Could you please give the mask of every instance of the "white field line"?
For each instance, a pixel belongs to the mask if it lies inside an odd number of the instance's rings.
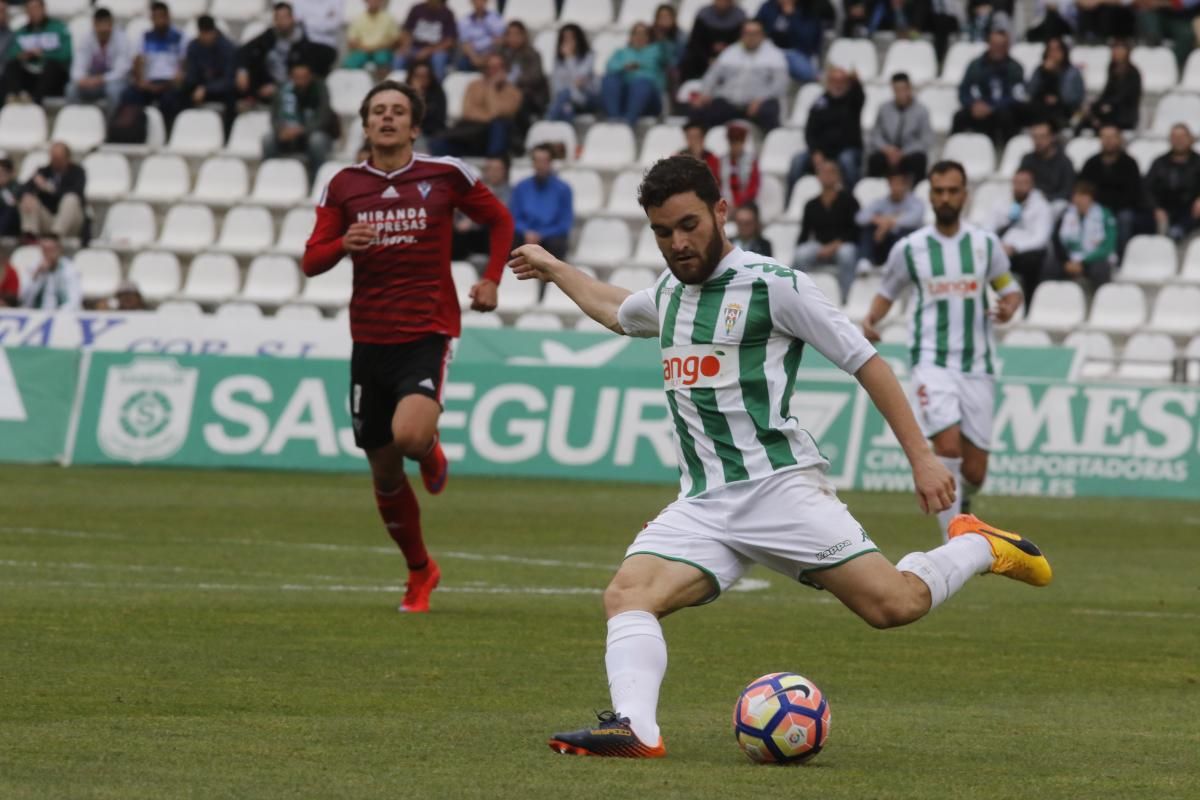
[[[57,581],[33,580],[29,581],[0,581],[0,587],[17,588],[73,588],[135,590],[170,592],[203,591],[324,593],[382,593],[393,594],[404,593],[404,585],[324,585],[287,583],[275,585],[262,585],[202,582],[194,583],[111,583],[87,581]],[[554,595],[596,595],[601,593],[602,589],[585,587],[536,587],[491,585],[446,586],[442,584],[436,591],[441,592],[471,594]]]

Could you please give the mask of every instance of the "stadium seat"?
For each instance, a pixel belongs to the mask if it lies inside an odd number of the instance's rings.
[[[65,19],[82,14],[89,9],[89,4],[88,0],[49,0],[45,4],[47,13],[61,19]]]
[[[785,211],[784,218],[793,221],[801,221],[805,204],[810,200],[820,194],[821,190],[819,182],[814,175],[804,175],[796,183],[792,190],[791,197]]]
[[[800,228],[800,224],[793,222],[775,222],[764,227],[763,236],[767,241],[771,243],[774,259],[785,264],[791,264],[793,260]],[[662,263],[661,255],[658,262]]]
[[[78,251],[72,259],[80,275],[83,294],[86,299],[96,299],[114,296],[122,277],[121,265],[117,254],[109,250],[86,248]]]
[[[1079,376],[1086,379],[1097,379],[1111,376],[1114,365],[1114,349],[1111,338],[1107,334],[1094,331],[1072,331],[1063,342],[1064,346],[1076,348],[1082,359]]]
[[[1189,55],[1185,65],[1179,88],[1185,91],[1192,92],[1200,92],[1200,49],[1193,49]]]
[[[525,313],[518,316],[513,327],[518,330],[543,331],[555,331],[563,329],[562,319],[556,314],[535,311]]]
[[[471,72],[451,72],[442,80],[442,87],[447,101],[447,116],[450,121],[457,121],[462,115],[463,98],[468,85],[473,81],[479,78],[479,74]]]
[[[1177,355],[1177,347],[1169,335],[1158,333],[1139,332],[1132,335],[1126,343],[1122,351],[1121,361],[1117,368],[1116,376],[1124,379],[1161,382],[1170,381],[1173,371],[1173,362]]]
[[[637,193],[643,174],[640,170],[629,170],[618,174],[612,185],[605,211],[605,215],[637,220],[644,219],[644,212],[637,200]]]
[[[262,139],[271,129],[270,113],[266,111],[248,111],[238,114],[233,124],[227,145],[221,154],[228,156],[256,160],[262,157]]]
[[[544,293],[541,302],[537,305],[537,310],[544,313],[556,314],[562,317],[567,321],[573,323],[582,313],[576,304],[555,284],[550,283],[545,285]],[[593,271],[586,267],[579,267],[580,270],[595,278]]]
[[[659,249],[652,229],[648,225],[640,228],[640,231],[633,256],[630,265],[649,268],[657,272],[666,268],[665,262]]]
[[[937,79],[937,59],[933,46],[927,40],[914,40],[896,39],[888,49],[879,73],[879,78],[890,82],[892,76],[901,72],[907,73],[913,86],[922,86]]]
[[[105,143],[103,147],[104,151],[125,154],[131,156],[141,156],[162,150],[167,140],[165,123],[161,112],[156,106],[146,106],[145,110],[147,121],[147,133],[145,142],[133,144],[125,144]]]
[[[275,240],[274,224],[270,211],[260,206],[243,205],[234,207],[225,215],[216,247],[219,250],[241,255],[251,255],[265,252],[271,248]]]
[[[143,4],[139,10],[129,16],[128,21],[125,26],[125,32],[127,40],[134,46],[138,43],[142,42],[144,34],[150,30],[152,26],[151,21],[147,12],[147,5]]]
[[[783,179],[772,175],[761,175],[759,192],[756,201],[759,207],[760,221],[764,224],[768,224],[783,216],[786,192]]]
[[[358,115],[362,101],[374,84],[372,77],[365,69],[334,69],[326,79],[331,107],[335,113],[342,117],[353,117]]]
[[[348,258],[344,258],[333,268],[317,276],[306,278],[300,301],[313,304],[324,309],[340,308],[349,304],[353,286],[353,266]]]
[[[590,42],[594,60],[593,61],[594,69],[597,75],[602,75],[609,60],[616,51],[626,46],[628,39],[628,27],[619,31],[605,31],[596,35]],[[652,19],[652,15],[646,19]]]
[[[179,292],[181,280],[181,271],[179,261],[173,253],[154,251],[144,251],[136,254],[131,262],[128,274],[128,280],[135,284],[146,301],[153,303],[168,299]]]
[[[1003,338],[1003,344],[1007,346],[1040,347],[1052,346],[1053,342],[1048,333],[1039,329],[1027,329],[1020,328],[1009,331]]]
[[[115,16],[122,20],[126,20],[130,18],[145,14],[147,7],[146,3],[136,0],[106,0],[105,5]]]
[[[892,344],[907,345],[909,341],[908,326],[902,323],[895,323],[884,327],[880,334],[880,341],[883,343]]]
[[[1069,140],[1064,148],[1064,152],[1071,161],[1077,172],[1081,171],[1086,161],[1101,151],[1099,139],[1094,137],[1079,137]]]
[[[686,143],[684,133],[678,125],[655,124],[648,130],[643,138],[640,158],[638,162],[641,167],[648,168],[660,159],[679,152],[685,147]]]
[[[893,100],[893,93],[889,85],[867,84],[864,87],[864,104],[860,116],[860,122],[864,132],[869,133],[874,127],[879,108],[884,104]]]
[[[1137,67],[1141,74],[1143,93],[1159,94],[1175,87],[1179,81],[1178,67],[1174,53],[1167,47],[1136,46],[1131,50],[1130,61]]]
[[[215,18],[228,22],[248,22],[260,17],[265,13],[266,5],[262,0],[213,0],[209,12]]]
[[[968,216],[970,222],[990,229],[990,222],[997,206],[1001,203],[1011,203],[1012,195],[1010,182],[993,180],[984,182],[973,189],[968,197],[970,205]]]
[[[978,182],[991,176],[995,169],[995,153],[993,144],[990,138],[982,134],[974,133],[957,133],[948,137],[943,148],[941,158],[949,160],[956,160],[962,163],[971,182]]]
[[[240,158],[228,157],[212,157],[202,163],[198,172],[194,189],[189,199],[195,202],[218,206],[228,206],[238,202],[246,196],[249,186],[248,170],[244,161]]]
[[[1147,329],[1176,336],[1188,336],[1200,334],[1200,287],[1188,286],[1179,286],[1160,291],[1157,295],[1151,311]]]
[[[1088,328],[1118,335],[1127,335],[1143,325],[1146,317],[1145,299],[1142,289],[1136,285],[1115,283],[1110,283],[1099,287],[1094,296],[1088,321]]]
[[[81,162],[87,176],[86,193],[89,200],[110,202],[128,196],[131,186],[131,177],[129,163],[125,156],[119,153],[96,152],[88,154]]]
[[[623,221],[603,218],[590,218],[584,223],[575,250],[575,259],[601,266],[613,266],[621,264],[629,259],[632,244],[627,224]]]
[[[934,224],[935,217],[930,200],[930,194],[931,188],[928,179],[922,179],[914,188],[913,192],[915,197],[922,201],[925,211],[923,223],[927,225]]]
[[[194,22],[197,16],[206,13],[209,0],[172,0],[169,7],[172,19],[178,23]],[[194,35],[190,36],[185,35],[185,41],[195,38]]]
[[[24,152],[43,145],[47,140],[48,128],[46,114],[40,105],[8,103],[0,111],[0,149],[8,151]]]
[[[297,257],[302,255],[308,238],[311,234],[315,223],[316,213],[313,207],[298,207],[290,210],[285,217],[280,227],[279,236],[274,248],[275,253]]]
[[[309,203],[315,205],[319,203],[330,180],[341,170],[351,165],[349,162],[339,161],[326,161],[318,170],[309,195]]]
[[[983,42],[956,41],[950,46],[947,52],[943,63],[941,75],[938,82],[944,86],[951,87],[956,90],[961,82],[970,63],[984,53],[987,45]]]
[[[540,282],[536,280],[515,280],[511,275],[500,283],[498,295],[499,307],[506,313],[520,313],[531,309],[538,304]]]
[[[558,26],[568,23],[577,23],[583,30],[593,32],[611,26],[614,20],[613,6],[611,0],[566,0],[562,4],[558,19]],[[648,24],[653,19],[647,19]]]
[[[654,286],[656,281],[656,276],[652,270],[640,267],[620,267],[612,272],[607,281],[611,285],[626,289],[633,292]]]
[[[1081,72],[1083,76],[1086,90],[1091,93],[1099,93],[1107,82],[1108,70],[1111,59],[1111,52],[1108,46],[1076,46],[1071,49],[1071,61]],[[1145,87],[1143,75],[1143,88]]]
[[[801,86],[796,95],[792,107],[792,111],[787,124],[792,128],[803,129],[806,124],[809,112],[812,106],[824,92],[824,88],[820,82],[811,82]]]
[[[556,55],[557,31],[551,27],[536,32],[533,36],[532,45],[535,51],[539,54],[544,73],[548,76],[553,74]]]
[[[107,246],[126,251],[139,249],[153,242],[156,237],[156,226],[154,212],[148,204],[140,202],[118,202],[111,206],[105,214],[102,228],[98,238],[99,242]]]
[[[224,140],[223,124],[220,115],[215,111],[207,109],[188,109],[181,112],[175,120],[166,148],[170,152],[181,156],[198,158],[215,154],[222,147]]]
[[[877,275],[871,275],[857,278],[850,288],[843,311],[854,323],[860,323],[866,316],[874,297],[878,294],[881,281]]]
[[[96,105],[67,105],[56,114],[51,141],[60,141],[68,145],[77,157],[97,147],[104,142],[106,131],[106,124],[104,115]]]
[[[720,125],[710,128],[706,133],[704,143],[706,149],[720,159],[724,159],[729,154],[729,144],[726,126]],[[746,150],[750,153],[755,153],[757,148],[753,135],[746,138]]]
[[[167,300],[158,304],[155,309],[155,313],[161,315],[171,317],[200,317],[204,315],[204,310],[200,305],[192,301],[186,300]]]
[[[621,169],[634,161],[636,149],[632,130],[624,123],[594,123],[586,133],[579,163],[583,166],[614,171]]]
[[[1038,285],[1029,304],[1029,310],[1024,322],[1026,326],[1058,333],[1069,331],[1078,327],[1084,322],[1087,305],[1083,289],[1077,283],[1066,281],[1044,281]]]
[[[555,5],[553,0],[510,0],[505,4],[504,15],[505,20],[521,20],[530,30],[552,27],[555,21]]]
[[[610,330],[586,315],[582,315],[575,322],[572,329],[580,332],[612,334]]]
[[[194,301],[203,305],[213,305],[229,300],[238,294],[241,276],[237,262],[232,256],[225,254],[203,253],[193,259],[188,269],[186,279],[179,295],[182,298]]]
[[[504,327],[502,318],[495,313],[487,313],[471,311],[467,311],[462,314],[461,321],[462,328],[483,329],[498,329]]]
[[[255,257],[248,267],[245,281],[240,294],[240,300],[264,306],[277,306],[296,297],[300,290],[300,271],[295,261],[288,256],[267,256]]]
[[[886,197],[889,193],[888,181],[884,178],[863,178],[854,186],[853,194],[860,207],[864,208],[876,200]]]
[[[810,273],[809,276],[820,291],[836,306],[841,306],[841,291],[836,276],[830,272],[824,271]],[[790,263],[790,259],[783,259],[784,263]]]
[[[1010,49],[1010,54],[1022,67],[1026,81],[1030,78],[1042,62],[1045,47],[1043,43],[1018,41],[1013,43]]]
[[[649,24],[653,21],[659,0],[622,0],[618,17],[615,23],[612,27],[616,30],[627,34],[635,23],[642,22]],[[690,26],[682,29],[690,30]]]
[[[761,173],[786,176],[792,159],[796,153],[806,149],[806,144],[803,130],[792,128],[779,127],[769,132],[764,139],[761,152],[759,156],[759,165]]]
[[[1182,268],[1176,279],[1176,283],[1193,284],[1200,284],[1200,239],[1193,239],[1185,252]]]
[[[305,303],[288,303],[278,308],[274,314],[274,318],[281,321],[307,323],[319,322],[325,319],[320,309],[313,305]]]
[[[255,203],[273,207],[287,207],[304,202],[309,194],[308,177],[304,167],[299,161],[285,158],[277,158],[262,161],[255,177],[253,190],[249,199]]]
[[[1169,134],[1171,127],[1178,122],[1188,125],[1194,136],[1200,132],[1200,97],[1194,94],[1173,92],[1163,96],[1157,103],[1150,128],[1150,134],[1165,139]]]
[[[36,244],[18,246],[9,256],[8,262],[17,270],[22,282],[29,280],[41,263],[42,257],[40,247]]]
[[[194,253],[211,246],[215,236],[215,222],[212,211],[206,206],[194,204],[179,204],[171,207],[167,212],[158,241],[158,246],[171,251],[186,253]]]
[[[566,161],[574,161],[578,147],[576,131],[572,124],[565,122],[545,120],[539,120],[530,127],[525,140],[525,147],[527,152],[531,152],[535,145],[546,143],[562,143]]]
[[[142,162],[132,194],[133,198],[151,203],[168,203],[179,200],[188,193],[190,185],[190,172],[186,161],[178,155],[151,155]]]
[[[1171,280],[1176,275],[1177,259],[1175,243],[1169,237],[1152,235],[1138,235],[1131,238],[1126,246],[1120,269],[1116,273],[1115,280],[1127,283],[1135,283],[1147,285],[1161,285]]]
[[[935,85],[924,88],[918,93],[918,101],[925,105],[929,111],[931,128],[937,133],[946,135],[951,129],[954,115],[959,108],[957,89]]]
[[[838,38],[833,40],[826,53],[825,58],[826,69],[830,66],[836,66],[856,72],[860,80],[864,82],[874,79],[878,72],[878,62],[874,42],[868,39],[856,39]]]
[[[49,163],[49,154],[47,149],[42,148],[27,152],[20,161],[20,165],[18,173],[18,181],[23,184],[29,181],[37,170],[45,166]]]
[[[1169,145],[1164,139],[1137,139],[1127,144],[1126,151],[1138,164],[1140,172],[1145,176],[1148,172],[1154,160],[1169,151]]]
[[[479,274],[473,263],[462,261],[453,261],[451,265],[451,276],[460,305],[464,309],[468,308],[471,302],[469,294],[471,288],[479,279]]]
[[[217,307],[214,313],[215,317],[224,321],[249,321],[262,319],[264,315],[261,308],[257,304],[246,302],[230,302],[224,303]]]
[[[677,16],[677,24],[680,29],[684,31],[689,31],[693,29],[695,18],[701,9],[710,4],[710,0],[682,0],[677,6],[678,11]],[[653,19],[642,19],[641,21],[649,24]]]
[[[1196,336],[1190,341],[1185,349],[1184,356],[1187,360],[1186,364],[1185,373],[1186,380],[1190,383],[1200,383],[1200,336]]]
[[[1001,162],[995,173],[999,176],[1005,178],[1011,178],[1016,172],[1023,157],[1028,153],[1032,152],[1033,148],[1031,137],[1027,134],[1018,134],[1009,140],[1005,148]]]
[[[588,169],[567,169],[559,171],[559,177],[571,187],[574,212],[577,218],[598,212],[603,206],[604,202],[603,184],[600,177],[595,171]]]
[[[348,305],[343,305],[336,310],[334,314],[334,321],[347,328],[349,327],[350,311]],[[496,315],[480,314],[480,316],[494,316]],[[498,324],[490,327],[500,327],[500,325]],[[498,317],[496,322],[499,322]]]

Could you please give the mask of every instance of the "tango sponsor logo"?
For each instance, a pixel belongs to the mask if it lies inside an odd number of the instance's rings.
[[[666,390],[701,388],[715,388],[735,384],[738,379],[738,354],[736,349],[718,349],[711,345],[683,345],[663,349],[662,362],[664,386]]]
[[[954,296],[963,297],[979,294],[981,284],[977,278],[958,278],[955,279],[930,280],[927,285],[928,296],[936,297]]]

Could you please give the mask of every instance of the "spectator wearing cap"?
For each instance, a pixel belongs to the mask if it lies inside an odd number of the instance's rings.
[[[533,175],[519,182],[513,187],[510,206],[515,226],[515,247],[527,244],[539,244],[557,258],[565,258],[569,235],[574,221],[573,194],[569,185],[554,173],[551,147],[540,143],[532,150]]]
[[[868,272],[872,266],[882,266],[893,245],[900,239],[922,226],[925,209],[923,203],[913,194],[909,174],[899,167],[888,174],[888,193],[858,211],[854,222],[860,227],[858,272]]]
[[[48,164],[38,170],[23,188],[19,202],[22,234],[30,238],[39,236],[72,237],[81,235],[85,219],[85,201],[86,173],[80,165],[72,161],[70,149],[63,142],[53,142],[50,147]]]
[[[166,125],[169,129],[181,107],[181,88],[184,76],[185,42],[182,32],[171,24],[170,12],[166,3],[157,0],[151,4],[150,13],[152,27],[144,33],[139,50],[134,60],[132,74],[132,84],[125,92],[121,103],[141,106],[156,105],[162,113]]]
[[[730,242],[743,250],[768,257],[773,257],[773,249],[770,241],[763,237],[759,206],[754,202],[749,202],[737,207],[733,215],[736,231]]]
[[[192,107],[198,107],[208,104],[219,104],[223,107],[225,127],[228,132],[236,113],[237,94],[235,84],[237,68],[235,47],[230,41],[216,26],[213,17],[206,14],[199,17],[197,23],[198,32],[196,38],[188,44],[186,52],[183,92]]]
[[[42,258],[32,278],[20,291],[20,306],[26,308],[49,311],[77,311],[82,309],[83,298],[80,274],[70,259],[64,256],[61,242],[55,234],[42,234],[38,241]]]
[[[891,81],[893,99],[881,105],[868,141],[867,174],[874,177],[886,176],[898,169],[908,174],[913,186],[925,177],[929,152],[933,149],[934,139],[928,109],[915,98],[909,76],[902,71],[893,75]]]
[[[720,159],[713,153],[706,148],[705,142],[706,132],[704,126],[697,122],[690,122],[684,125],[685,147],[679,154],[684,155],[689,155],[704,162],[718,181],[721,179],[721,170]]]
[[[311,180],[326,159],[334,141],[338,135],[338,121],[331,108],[328,91],[323,81],[315,75],[306,61],[298,59],[290,67],[290,78],[275,96],[271,117],[272,129],[263,138],[263,158],[271,158],[286,154],[299,154],[305,158]]]
[[[6,155],[0,157],[0,236],[17,236],[20,232],[20,222],[19,199],[22,191],[20,183],[16,179],[13,161]]]
[[[749,119],[765,133],[779,126],[782,100],[789,87],[788,64],[782,52],[766,38],[762,23],[756,20],[748,20],[743,25],[740,41],[724,49],[705,75],[701,94],[693,100],[691,118],[710,128],[736,118]]]
[[[114,113],[127,86],[133,59],[133,52],[123,31],[115,28],[113,14],[107,8],[97,8],[93,15],[92,30],[79,42],[75,51],[71,69],[71,80],[66,93],[68,102],[74,104],[92,103],[102,99],[107,100],[109,113]]]
[[[1010,54],[1009,30],[1003,25],[997,24],[989,31],[986,51],[969,65],[959,86],[959,100],[962,108],[954,115],[952,132],[975,132],[988,135],[998,147],[1002,147],[1018,130],[1018,104],[1025,100],[1024,69]]]
[[[279,1],[273,8],[272,26],[242,46],[238,52],[238,70],[236,78],[236,85],[239,95],[252,101],[270,102],[279,88],[289,80],[289,65],[294,58],[292,53],[302,54],[309,46],[303,29],[296,21],[291,4]]]
[[[1170,132],[1170,149],[1154,161],[1147,175],[1146,182],[1157,230],[1160,235],[1166,235],[1177,241],[1181,241],[1200,225],[1200,155],[1193,150],[1194,139],[1188,126],[1181,123],[1173,126]]]
[[[47,16],[44,0],[28,0],[25,4],[27,24],[14,33],[3,75],[4,93],[8,102],[27,98],[39,104],[47,97],[62,95],[69,78],[72,55],[71,38],[65,23]]]
[[[720,159],[720,169],[719,178],[723,197],[735,208],[757,200],[761,179],[758,162],[754,155],[747,147],[748,127],[740,122],[732,122],[726,125],[726,134],[730,152]]]
[[[347,32],[347,52],[342,65],[348,69],[374,68],[377,77],[382,77],[390,66],[399,36],[399,26],[387,7],[385,0],[366,0],[364,11],[350,22]]]
[[[863,145],[861,119],[865,96],[857,76],[839,67],[831,66],[826,73],[826,92],[818,98],[810,110],[805,130],[807,150],[796,154],[791,161],[788,178],[788,193],[805,173],[814,172],[821,161],[832,160],[838,164],[840,176],[847,187],[853,187],[860,175]]]
[[[1066,280],[1085,281],[1095,288],[1110,281],[1117,255],[1117,222],[1112,213],[1097,201],[1095,186],[1082,178],[1075,186],[1072,201],[1062,219],[1058,233],[1058,259],[1052,261],[1044,276],[1045,280]]]

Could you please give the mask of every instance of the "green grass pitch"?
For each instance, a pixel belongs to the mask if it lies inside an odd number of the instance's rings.
[[[671,659],[659,712],[670,755],[663,761],[631,762],[560,757],[545,746],[549,732],[581,726],[608,703],[602,656],[604,627],[598,594],[634,532],[673,496],[672,488],[535,481],[453,479],[445,496],[424,500],[427,536],[445,574],[431,615],[405,617],[395,612],[404,566],[376,519],[365,476],[2,467],[0,516],[0,798],[698,798],[1070,798],[1200,798],[1200,503],[981,498],[980,515],[1026,532],[1046,550],[1056,569],[1056,583],[1042,591],[993,576],[974,581],[945,607],[910,628],[875,632],[826,596],[763,570],[751,574],[767,584],[665,620]],[[805,768],[754,767],[738,751],[729,726],[733,701],[746,681],[777,669],[800,672],[820,684],[832,704],[832,734],[825,751]],[[909,496],[850,493],[846,501],[889,558],[934,545],[938,533]]]

